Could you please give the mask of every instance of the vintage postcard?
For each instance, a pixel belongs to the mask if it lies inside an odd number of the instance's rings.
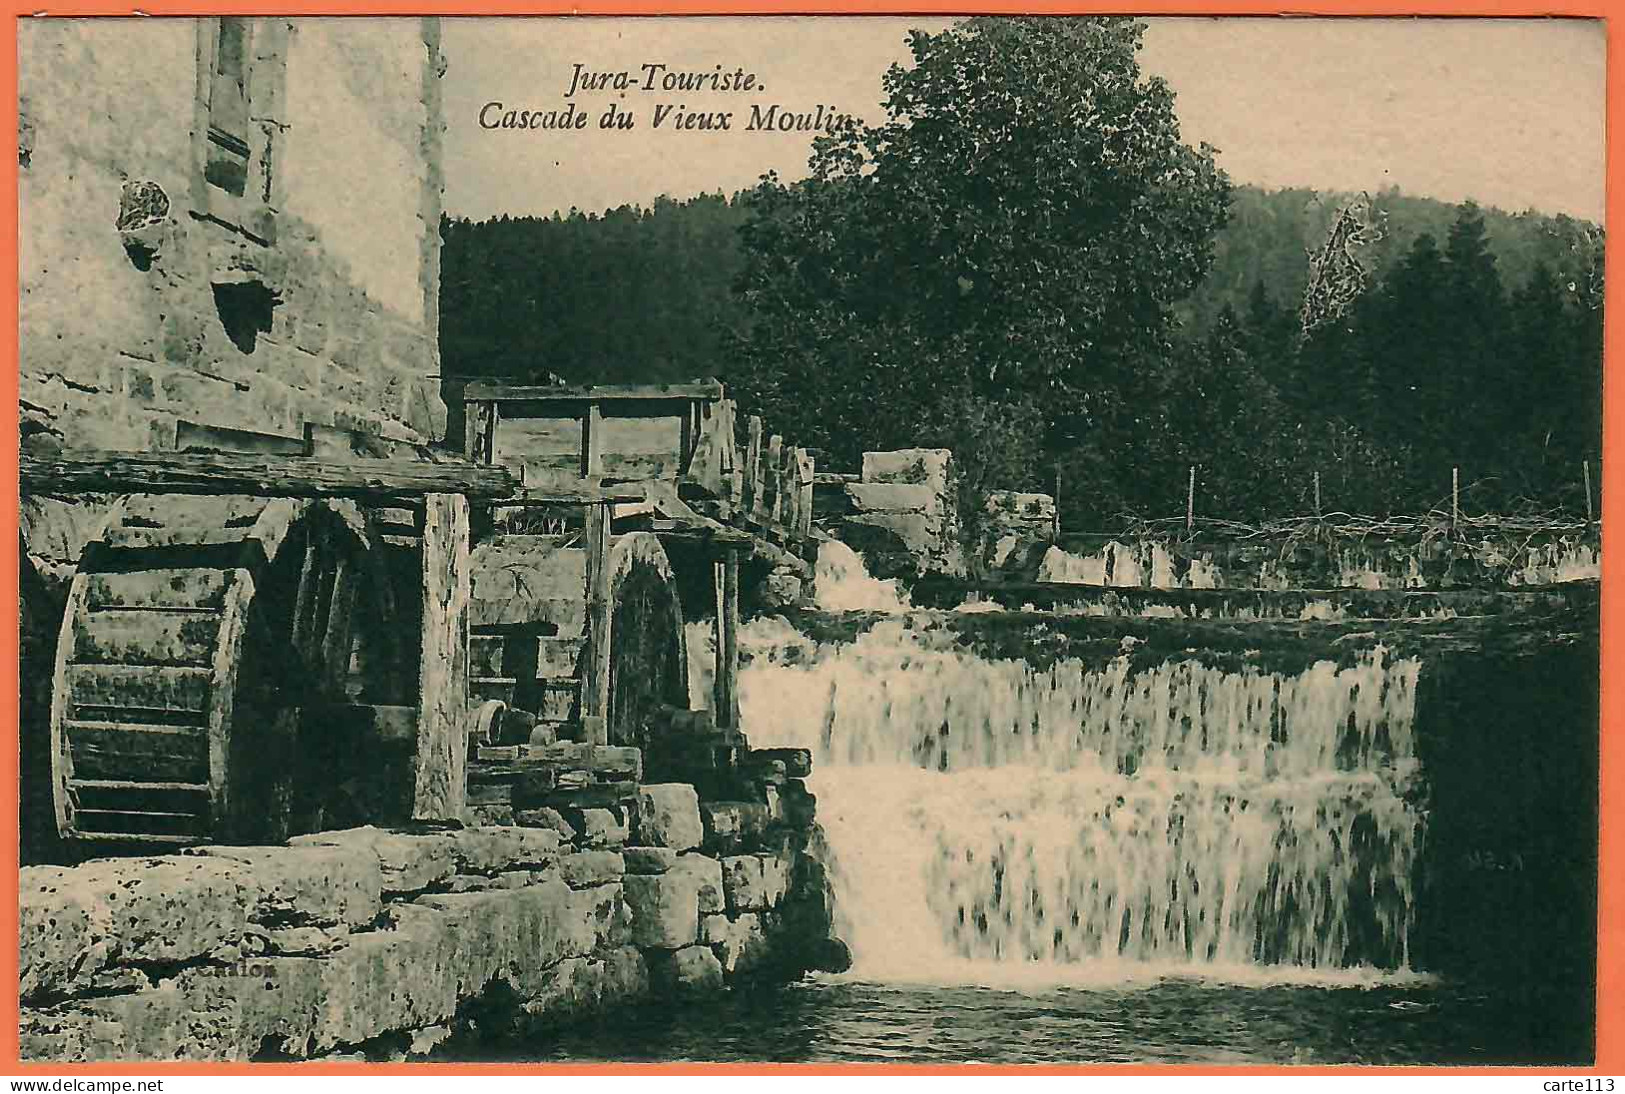
[[[1374,1065],[1593,1065],[1597,1060],[1605,43],[1601,20],[1033,16],[349,17],[211,16],[19,21],[20,815],[19,1049],[22,1063],[223,1062]]]

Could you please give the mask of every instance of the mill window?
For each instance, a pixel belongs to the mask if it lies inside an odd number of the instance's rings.
[[[220,17],[210,84],[205,178],[208,183],[238,197],[245,193],[250,155],[248,73],[249,20],[237,17]]]

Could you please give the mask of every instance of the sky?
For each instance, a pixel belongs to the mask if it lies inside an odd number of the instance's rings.
[[[1186,141],[1214,144],[1220,164],[1237,184],[1370,191],[1396,184],[1408,193],[1454,202],[1469,199],[1510,211],[1560,212],[1601,222],[1604,204],[1605,39],[1601,21],[1268,18],[1149,18],[1140,67],[1169,81]],[[789,180],[805,174],[809,134],[749,131],[750,106],[882,118],[880,77],[890,63],[909,61],[905,35],[911,27],[941,28],[942,19],[799,17],[445,19],[446,208],[455,217],[546,215],[574,207],[589,211],[749,187],[768,169]],[[750,90],[664,90],[659,82],[676,72],[755,76]],[[656,105],[735,114],[727,131],[674,131],[675,110],[653,127]],[[568,99],[585,118],[585,128],[502,128],[507,111],[558,115]],[[626,88],[570,89],[579,65],[584,73],[627,73]],[[633,130],[599,128],[610,105],[635,117]]]

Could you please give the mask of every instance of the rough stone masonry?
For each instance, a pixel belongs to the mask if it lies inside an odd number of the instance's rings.
[[[42,1061],[401,1059],[445,1052],[468,1038],[535,1037],[584,1014],[649,998],[721,990],[754,979],[792,979],[815,967],[842,968],[845,948],[830,938],[830,897],[810,808],[791,812],[784,823],[740,823],[758,812],[748,803],[700,803],[691,785],[641,786],[625,817],[535,816],[530,824],[409,832],[366,827],[296,837],[283,847],[198,847],[179,855],[23,869],[21,877],[21,1056]]]

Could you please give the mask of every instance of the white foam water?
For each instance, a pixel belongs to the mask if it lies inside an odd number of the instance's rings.
[[[1189,657],[1136,669],[1125,656],[1094,665],[1066,659],[1045,667],[927,646],[902,620],[881,622],[850,643],[818,645],[778,621],[747,625],[741,643],[751,656],[739,682],[745,727],[754,745],[814,746],[819,816],[832,850],[840,929],[854,952],[854,976],[882,981],[1000,985],[1152,982],[1170,975],[1200,975],[1228,981],[1343,984],[1406,977],[1415,901],[1411,881],[1424,820],[1409,791],[1418,767],[1411,738],[1418,662],[1392,659],[1379,647],[1348,666],[1322,662],[1295,673],[1222,670]]]
[[[836,612],[866,611],[896,613],[911,610],[907,595],[901,591],[895,579],[877,579],[870,575],[860,554],[841,541],[830,539],[820,544],[814,575],[814,604],[821,610]]]

